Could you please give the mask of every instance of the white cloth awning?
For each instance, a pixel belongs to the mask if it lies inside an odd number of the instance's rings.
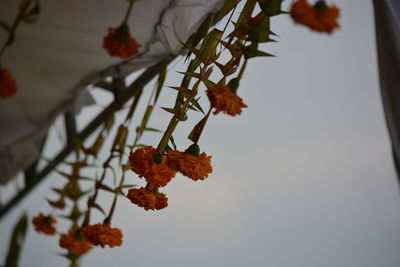
[[[123,76],[155,63],[167,57],[179,54],[182,49],[182,45],[196,30],[209,13],[217,11],[225,0],[136,0],[129,20],[130,32],[141,45],[138,56],[130,60],[123,61],[114,57],[110,57],[102,47],[103,38],[107,33],[108,28],[120,25],[128,5],[128,1],[88,0],[84,1],[74,0],[65,1],[41,0],[41,13],[37,22],[32,24],[22,24],[18,29],[15,42],[6,52],[2,60],[3,65],[11,70],[17,81],[19,90],[16,96],[0,101],[0,184],[4,184],[10,179],[37,159],[41,141],[55,118],[62,113],[68,111],[78,112],[81,106],[93,103],[93,99],[85,89],[90,84],[96,83],[108,76],[114,77]],[[0,5],[0,19],[10,24],[17,13],[18,0],[3,0]],[[0,43],[4,42],[7,37],[6,31],[0,31]]]

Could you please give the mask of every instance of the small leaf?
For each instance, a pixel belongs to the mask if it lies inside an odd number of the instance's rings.
[[[172,135],[171,135],[170,139],[169,139],[175,151],[176,149],[177,151],[177,147],[176,144]]]
[[[202,113],[205,114],[204,110],[202,108],[198,102],[199,98],[197,99],[192,99],[192,101],[190,103],[198,110]]]
[[[223,6],[217,14],[217,15],[214,21],[215,23],[218,22],[224,17],[231,11],[233,10],[240,1],[241,0],[226,0]]]
[[[141,131],[142,132],[146,131],[155,132],[161,132],[159,129],[147,127],[143,128],[140,128],[138,127],[137,131]]]
[[[157,101],[161,92],[161,90],[164,84],[166,77],[167,72],[167,68],[168,64],[165,64],[161,69],[159,73],[158,79],[157,82],[157,87],[155,95],[154,103],[152,104],[156,104]]]
[[[208,88],[212,88],[216,86],[216,83],[213,82],[207,79],[202,79],[202,81],[206,86]]]
[[[9,33],[11,30],[10,24],[9,26],[6,22],[5,22],[2,20],[0,20],[0,28],[2,28],[7,32]]]
[[[114,193],[114,190],[110,188],[110,187],[100,183],[97,183],[96,186],[96,188],[98,188],[111,193]]]
[[[20,256],[21,249],[24,243],[25,238],[26,236],[28,220],[26,214],[23,214],[18,221],[14,227],[13,230],[10,241],[7,255],[5,263],[5,266],[18,266],[18,263]]]
[[[201,135],[209,117],[211,112],[210,113],[211,109],[210,109],[206,116],[195,125],[195,126],[192,130],[188,137],[188,139],[194,142],[194,143],[198,143],[198,141]]]
[[[177,87],[169,86],[169,88],[173,89],[186,94],[190,95],[192,92],[190,89],[182,87]]]
[[[104,210],[100,205],[96,203],[92,203],[91,206],[92,207],[98,210],[104,215],[106,215],[105,211]]]

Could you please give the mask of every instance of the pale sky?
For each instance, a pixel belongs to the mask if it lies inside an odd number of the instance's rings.
[[[110,249],[95,248],[83,258],[82,266],[199,267],[251,266],[288,267],[400,267],[400,200],[378,86],[372,2],[364,0],[334,0],[341,9],[340,29],[331,36],[316,34],[303,27],[297,26],[286,16],[272,18],[272,30],[280,36],[277,43],[267,45],[264,50],[277,56],[276,58],[262,58],[250,61],[238,93],[249,107],[238,117],[233,118],[223,115],[211,117],[200,143],[201,148],[213,157],[214,172],[206,181],[195,182],[179,176],[164,189],[170,199],[168,208],[155,212],[147,212],[124,199],[120,200],[112,226],[123,229],[124,243],[122,247]],[[52,175],[0,223],[0,262],[4,261],[10,231],[20,213],[25,209],[32,216],[41,211],[49,211],[45,199],[51,186],[60,185],[65,181]],[[38,235],[32,227],[23,251],[21,266],[67,266],[67,261],[60,257],[57,238]],[[169,115],[158,110],[150,124],[163,130]],[[175,138],[182,149],[190,143],[184,139],[190,127],[182,125]],[[166,106],[171,102],[174,94],[166,90],[159,105]],[[150,134],[142,141],[155,145],[159,140],[159,134]],[[179,84],[179,76],[173,75],[167,81],[168,86]],[[133,173],[128,175],[129,183],[143,184]],[[184,70],[178,63],[176,70]],[[53,142],[58,141],[53,133]]]

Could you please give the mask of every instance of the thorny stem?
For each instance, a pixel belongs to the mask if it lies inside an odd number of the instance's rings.
[[[104,168],[102,174],[101,178],[98,180],[96,180],[95,192],[94,193],[88,200],[88,209],[85,214],[85,217],[83,221],[82,226],[83,227],[89,224],[90,219],[90,215],[91,209],[93,205],[94,204],[98,194],[98,188],[97,184],[101,184],[105,178],[106,171],[109,166],[109,164],[114,157],[113,153],[111,152],[109,156],[105,162],[104,161],[103,168]]]
[[[32,0],[23,0],[21,3],[23,4],[19,7],[21,7],[18,13],[18,14],[14,20],[12,25],[10,29],[9,30],[8,37],[4,44],[3,45],[0,51],[0,58],[2,57],[6,49],[13,41],[17,28],[22,20],[26,12],[29,7]]]
[[[245,69],[246,68],[248,59],[245,59],[242,65],[239,73],[237,78],[240,80],[242,77],[244,73]]]

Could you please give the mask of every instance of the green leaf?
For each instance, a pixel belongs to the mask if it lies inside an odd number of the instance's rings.
[[[268,16],[274,16],[282,13],[281,9],[281,5],[283,1],[284,0],[257,0],[263,12]]]
[[[11,30],[11,26],[7,24],[7,23],[2,20],[0,20],[0,28],[3,28],[6,32],[10,32]]]
[[[175,151],[176,149],[177,151],[177,147],[176,144],[172,135],[171,135],[170,139],[169,139]]]
[[[195,34],[192,38],[193,38],[193,40],[191,44],[191,47],[195,48],[203,38],[207,35],[208,31],[212,25],[214,18],[214,14],[210,14],[203,22],[200,26]],[[189,52],[185,60],[186,60],[190,57],[192,52]]]
[[[92,203],[92,207],[98,210],[104,215],[106,215],[105,211],[104,210],[100,205],[96,203]]]
[[[241,45],[241,49],[246,60],[247,59],[255,57],[264,57],[262,56],[274,57],[274,55],[258,50],[257,49],[255,45],[253,45],[245,46]]]
[[[158,99],[165,81],[167,72],[167,68],[168,64],[165,64],[161,69],[159,73],[159,74],[157,82],[157,87],[155,95],[155,97],[153,105],[155,105]]]
[[[115,193],[113,192],[115,191],[108,186],[103,184],[97,183],[96,186],[98,188],[111,193]]]
[[[142,119],[139,129],[143,128],[146,128],[146,126],[149,120],[152,113],[153,109],[154,106],[150,105],[148,105]],[[138,131],[137,131],[139,138],[142,134],[142,132],[140,130]]]
[[[7,255],[6,259],[5,264],[6,267],[17,267],[20,256],[21,249],[23,245],[26,236],[27,228],[27,222],[28,220],[26,214],[23,214],[18,221],[14,227],[13,230],[10,241]]]
[[[24,21],[25,22],[29,23],[33,23],[37,21],[41,12],[41,10],[40,6],[38,2],[36,2],[34,6],[26,13],[24,15],[22,18]]]
[[[195,125],[195,126],[192,130],[188,137],[188,139],[194,142],[194,143],[198,143],[198,141],[200,137],[208,119],[210,115],[210,112],[208,112],[206,116]]]
[[[224,3],[223,7],[221,9],[217,14],[214,20],[214,23],[218,22],[224,17],[231,11],[232,11],[241,0],[226,0]]]
[[[190,103],[199,111],[203,113],[204,115],[205,113],[202,108],[198,102],[199,98],[195,99],[192,99]]]
[[[138,126],[137,131],[143,132],[145,131],[156,132],[161,132],[161,130],[154,128],[149,127],[139,128]]]

